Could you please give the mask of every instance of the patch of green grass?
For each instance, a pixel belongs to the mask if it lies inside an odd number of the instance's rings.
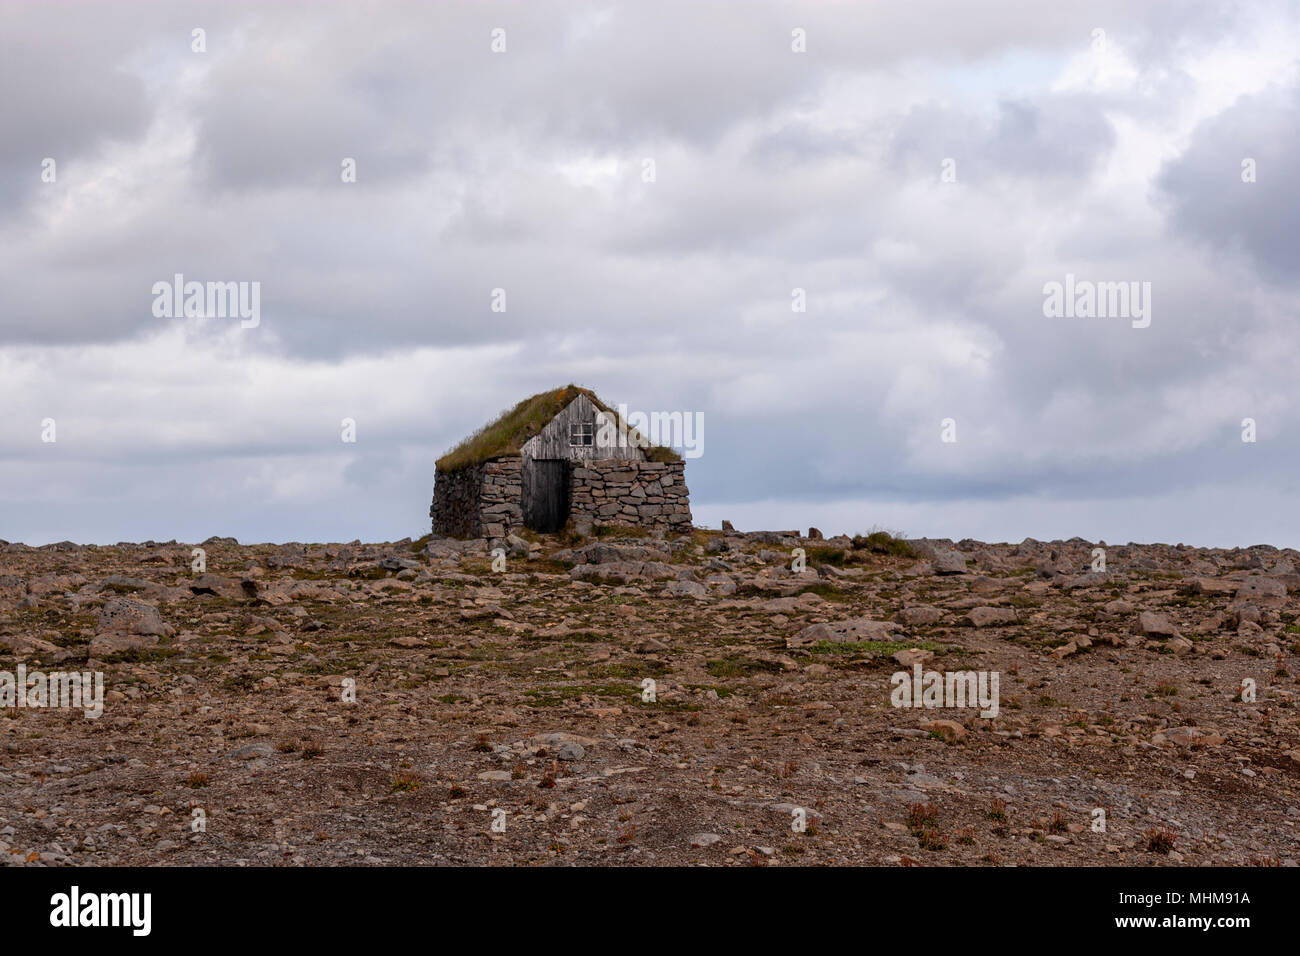
[[[669,670],[667,663],[652,659],[647,659],[643,661],[619,663],[599,664],[591,666],[587,671],[587,677],[594,679],[619,679],[638,680],[662,675]]]
[[[606,683],[601,684],[555,685],[524,691],[525,705],[531,707],[553,707],[585,697],[596,697],[610,699],[624,704],[670,712],[702,710],[700,705],[683,701],[658,701],[654,703],[642,702],[640,686],[628,684]]]
[[[849,553],[840,548],[825,546],[814,546],[806,549],[806,558],[809,563],[843,566]]]
[[[851,656],[863,656],[869,654],[883,654],[888,655],[911,648],[917,648],[939,654],[946,653],[947,647],[931,642],[872,641],[844,642],[819,641],[809,646],[808,651],[817,654],[835,654]]]
[[[707,669],[709,674],[715,677],[725,678],[730,677],[745,677],[758,672],[779,673],[784,670],[778,662],[745,657],[741,655],[728,655],[722,658],[707,661]]]
[[[843,601],[848,600],[850,596],[839,588],[823,581],[800,588],[795,594],[813,593],[829,601]]]
[[[228,675],[222,679],[222,686],[228,690],[242,693],[251,691],[257,680],[257,676],[247,671],[242,671],[235,674]],[[300,667],[300,671],[304,669]]]
[[[912,548],[902,537],[901,532],[894,533],[883,529],[873,529],[866,535],[855,535],[852,540],[853,548],[859,550],[868,550],[873,553],[912,558],[916,556],[915,552]]]
[[[555,706],[587,696],[611,698],[629,703],[640,702],[640,688],[630,685],[612,684],[557,685],[526,690],[523,695],[527,706],[536,707],[548,707]]]
[[[120,651],[107,656],[103,659],[108,663],[121,664],[158,662],[182,654],[180,649],[165,647],[153,647],[151,648],[129,649]]]
[[[611,525],[594,525],[592,530],[593,536],[599,539],[609,538],[618,539],[637,539],[647,537],[650,533],[648,529],[634,527]]]
[[[525,570],[535,575],[538,573],[565,574],[574,566],[574,562],[557,560],[544,557],[533,559],[523,562]],[[529,582],[536,584],[536,580]]]
[[[540,633],[535,633],[523,636],[519,639],[539,643],[553,643],[557,641],[566,645],[572,645],[590,643],[596,643],[608,640],[611,635],[593,631],[587,631],[583,630],[566,634],[559,638],[553,638]]]

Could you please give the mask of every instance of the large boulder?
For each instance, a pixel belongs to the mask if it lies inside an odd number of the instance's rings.
[[[964,554],[955,550],[943,548],[936,548],[931,563],[933,572],[937,575],[952,575],[965,574],[967,570],[967,560]]]
[[[189,591],[196,596],[214,596],[234,600],[238,600],[247,596],[246,589],[242,584],[240,579],[225,577],[211,573],[204,573],[192,578],[188,584]]]
[[[26,579],[13,575],[3,573],[0,577],[0,606],[16,607],[26,598],[28,591]]]
[[[1003,626],[1015,624],[1018,619],[1014,608],[1006,608],[986,606],[972,608],[961,620],[961,623],[978,628],[993,626]]]
[[[556,560],[573,562],[578,565],[591,565],[654,561],[661,561],[670,554],[668,546],[662,543],[626,544],[603,542],[594,542],[576,549],[557,552],[551,556]]]
[[[923,605],[918,605],[902,609],[896,617],[898,621],[909,626],[920,626],[937,624],[943,619],[944,613],[939,608]]]
[[[872,620],[867,618],[852,618],[834,622],[815,624],[805,628],[795,635],[787,639],[787,646],[792,648],[805,646],[822,642],[837,643],[857,643],[865,641],[889,641],[894,639],[894,635],[899,629],[899,625],[893,622]]]
[[[571,580],[598,581],[611,581],[623,583],[677,578],[677,569],[663,562],[649,561],[616,561],[611,563],[589,564],[581,564],[569,570]]]
[[[96,633],[90,643],[89,652],[91,657],[100,657],[126,650],[141,649],[157,645],[160,637],[170,636],[175,629],[164,623],[156,608],[146,603],[129,598],[115,598],[108,601],[101,611]]]
[[[1234,598],[1234,602],[1249,602],[1261,607],[1280,607],[1286,602],[1287,590],[1284,580],[1262,576],[1251,576],[1242,579]]]
[[[674,597],[690,597],[703,600],[710,596],[708,589],[702,584],[694,581],[686,580],[677,580],[667,586],[664,591],[665,596]]]
[[[1229,578],[1196,577],[1184,582],[1183,589],[1194,594],[1214,595],[1219,594],[1233,594],[1240,588],[1240,581]]]
[[[1134,626],[1135,633],[1149,637],[1162,638],[1174,638],[1181,637],[1180,632],[1165,613],[1149,611],[1144,611],[1139,614]]]

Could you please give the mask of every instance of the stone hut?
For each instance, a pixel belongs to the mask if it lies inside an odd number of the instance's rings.
[[[438,460],[431,513],[433,533],[456,538],[501,538],[520,526],[544,533],[559,531],[570,523],[583,532],[596,525],[630,527],[679,533],[691,531],[692,521],[682,459],[670,449],[652,445],[588,389],[571,385],[526,398]]]

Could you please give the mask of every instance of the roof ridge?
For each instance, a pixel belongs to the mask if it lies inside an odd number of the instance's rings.
[[[457,471],[496,458],[519,456],[524,443],[536,435],[580,395],[584,395],[601,411],[614,417],[616,423],[627,424],[617,410],[606,403],[590,388],[570,383],[564,386],[537,393],[509,408],[456,445],[436,461],[436,468],[441,471]],[[629,427],[629,431],[644,441],[646,450],[656,448],[636,430]]]

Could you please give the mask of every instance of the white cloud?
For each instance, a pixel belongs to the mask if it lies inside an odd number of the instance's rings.
[[[1063,526],[1055,502],[1097,526],[1163,530],[1181,514],[1191,541],[1231,531],[1208,504],[1216,493],[1268,502],[1300,463],[1286,437],[1300,417],[1290,378],[1300,343],[1285,273],[1290,195],[1272,167],[1244,208],[1215,148],[1234,150],[1263,123],[1298,136],[1293,8],[1275,1],[1229,17],[1214,4],[1134,9],[1126,2],[1061,3],[1031,18],[1012,0],[964,10],[926,2],[820,5],[689,3],[652,12],[640,6],[220,7],[207,14],[209,54],[188,51],[192,11],[159,5],[121,19],[97,4],[72,26],[25,7],[0,42],[0,63],[77,60],[80,71],[14,85],[0,122],[16,134],[0,145],[0,471],[10,504],[0,534],[37,540],[242,532],[260,537],[379,537],[423,530],[435,456],[519,397],[573,380],[635,407],[700,410],[708,421],[705,457],[690,464],[690,484],[702,517],[724,502],[763,525],[806,505],[831,525],[889,502],[906,524],[984,527]],[[1157,309],[1150,329],[1042,318],[1041,285],[1065,275],[1152,281]],[[150,315],[150,284],[173,276],[263,282],[263,325],[163,322]],[[1244,414],[1260,419],[1261,454],[1244,470],[1230,439]],[[1247,216],[1227,253],[1207,242],[1245,209],[1275,213]],[[60,182],[40,185],[32,158],[59,152]],[[510,53],[489,53],[488,29],[507,26]],[[939,443],[939,419],[958,419],[959,444]],[[39,421],[59,420],[57,447],[39,443]],[[789,52],[791,26],[808,29],[809,53]],[[337,438],[343,416],[359,422],[355,448]],[[342,157],[358,159],[358,183],[339,181]],[[809,312],[790,312],[793,287],[807,289]],[[508,289],[509,312],[488,309],[495,287]],[[1089,48],[1093,26],[1108,29],[1104,56]],[[946,157],[957,159],[958,182],[939,181]],[[1160,481],[1170,486],[1167,508],[1149,500]],[[641,181],[644,158],[656,160],[656,182]]]

